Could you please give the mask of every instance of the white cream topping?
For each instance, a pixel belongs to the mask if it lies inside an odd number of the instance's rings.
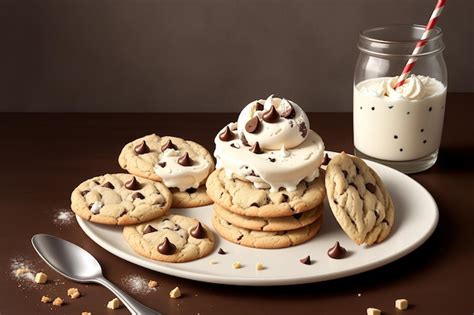
[[[386,97],[390,99],[420,100],[432,94],[432,81],[435,79],[425,76],[412,74],[409,78],[407,78],[404,84],[396,88],[394,88],[398,80],[398,76],[374,81],[371,85],[366,85],[361,88],[361,92],[365,94],[377,97]]]
[[[280,188],[284,188],[289,191],[294,191],[299,183],[303,180],[310,182],[319,176],[319,167],[322,162],[324,154],[324,143],[318,134],[313,131],[308,129],[306,139],[296,147],[288,149],[280,144],[276,150],[266,150],[261,154],[252,153],[249,146],[245,146],[237,136],[232,141],[224,141],[220,140],[219,135],[225,130],[225,126],[215,138],[216,148],[214,154],[217,160],[217,169],[224,168],[226,174],[230,179],[236,176],[244,178],[253,183],[256,188],[266,189],[270,187],[270,191],[275,192]],[[233,123],[227,125],[232,129]]]
[[[103,203],[100,201],[95,201],[92,205],[90,210],[93,214],[97,214],[99,213],[101,208],[103,207]]]
[[[287,150],[298,146],[306,139],[310,126],[308,118],[304,111],[295,103],[286,99],[274,98],[271,94],[265,101],[261,100],[252,102],[245,107],[241,112],[238,118],[237,126],[239,135],[243,134],[249,144],[252,145],[257,141],[262,149],[271,150],[279,150],[283,144]],[[290,118],[280,117],[277,122],[270,123],[265,121],[262,117],[273,105],[280,115],[292,107],[294,111],[294,115]],[[254,117],[259,117],[261,126],[257,132],[253,133],[247,132],[245,128],[246,123]],[[264,110],[257,111],[257,102],[264,103]]]
[[[178,163],[178,159],[186,152],[180,152],[180,150],[167,149],[162,154],[158,163],[156,164],[154,169],[156,174],[161,177],[164,184],[168,187],[173,188],[178,188],[181,192],[191,188],[197,189],[202,181],[208,176],[211,166],[208,160],[202,157],[193,157],[193,165],[189,166],[183,166]]]

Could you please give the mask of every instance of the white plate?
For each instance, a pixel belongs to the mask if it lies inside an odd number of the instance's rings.
[[[79,224],[86,234],[101,247],[115,255],[135,264],[163,273],[184,278],[213,283],[259,286],[287,285],[316,282],[344,277],[373,269],[394,261],[413,251],[429,238],[438,223],[438,208],[430,193],[413,179],[391,168],[370,161],[366,161],[381,177],[392,196],[396,208],[395,224],[388,239],[380,244],[369,247],[356,245],[345,235],[333,217],[330,209],[326,203],[323,224],[319,233],[313,240],[295,247],[274,250],[249,248],[233,244],[217,236],[215,251],[207,257],[192,262],[176,264],[158,262],[140,256],[134,253],[121,236],[121,228],[94,224],[77,217]],[[190,209],[176,209],[171,212],[196,218],[214,230],[211,223],[212,206]],[[331,259],[325,252],[337,241],[350,252],[348,257],[339,260]],[[310,265],[304,265],[298,261],[309,254],[314,262]],[[255,267],[257,262],[263,263],[267,269],[258,272]],[[232,269],[233,262],[240,262],[244,267],[240,269]],[[225,255],[216,254],[219,246],[228,253]],[[210,264],[214,260],[218,264]],[[329,152],[330,156],[335,153]]]

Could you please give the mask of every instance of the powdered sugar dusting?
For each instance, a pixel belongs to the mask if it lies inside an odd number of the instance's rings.
[[[138,275],[130,275],[123,277],[121,280],[123,285],[127,287],[127,289],[133,293],[138,294],[146,294],[156,290],[156,288],[152,288],[148,287],[148,284],[149,280],[145,279],[145,278]]]
[[[20,284],[35,284],[34,280],[36,272],[33,262],[26,258],[22,257],[17,257],[10,260],[10,269],[12,278],[16,279]]]
[[[60,226],[67,225],[73,222],[75,216],[73,212],[71,210],[65,209],[59,209],[55,214],[54,219],[54,223]]]

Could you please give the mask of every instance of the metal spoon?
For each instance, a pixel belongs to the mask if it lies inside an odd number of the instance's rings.
[[[101,267],[97,260],[88,252],[75,244],[53,236],[45,234],[37,234],[32,237],[31,241],[34,248],[42,259],[52,268],[65,277],[74,281],[84,283],[89,283],[91,282],[100,284],[104,286],[117,296],[132,314],[152,314],[161,315],[161,314],[145,306],[134,299],[108,280],[103,276]]]

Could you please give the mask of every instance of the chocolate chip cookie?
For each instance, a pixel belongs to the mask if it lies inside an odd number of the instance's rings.
[[[256,189],[252,183],[226,177],[225,170],[221,169],[215,171],[210,175],[206,184],[207,188],[207,192],[213,201],[228,210],[237,214],[245,216],[272,218],[289,216],[311,210],[323,202],[325,196],[324,177],[324,171],[320,170],[320,176],[310,183],[303,181],[299,183],[296,190],[290,192],[283,189],[276,192],[272,192],[268,189]]]
[[[225,220],[214,213],[213,220],[213,226],[220,235],[227,240],[234,243],[249,247],[270,249],[283,248],[297,245],[305,242],[313,238],[318,232],[322,222],[322,218],[317,219],[316,221],[309,225],[298,229],[287,231],[273,232],[255,231],[238,227]]]
[[[325,182],[330,206],[335,217],[338,222],[347,235],[357,244],[365,244],[370,245],[376,243],[382,242],[389,234],[394,222],[394,206],[390,195],[378,175],[359,158],[344,153],[344,152],[335,156],[327,166]]]
[[[144,177],[155,181],[159,181],[172,190],[173,196],[173,207],[194,207],[213,203],[206,194],[203,186],[209,174],[214,168],[214,160],[207,150],[203,147],[195,142],[175,137],[161,137],[155,134],[151,134],[133,141],[125,145],[120,154],[118,160],[121,167],[132,174]]]
[[[322,203],[314,209],[287,217],[264,218],[256,217],[248,217],[237,214],[230,211],[217,204],[214,204],[214,210],[219,217],[236,226],[251,230],[260,231],[266,231],[270,232],[279,231],[295,230],[311,224],[317,220],[322,215],[324,207]]]
[[[161,183],[128,174],[107,174],[83,181],[71,194],[71,208],[76,214],[85,219],[97,223],[115,225],[126,225],[135,224],[157,218],[164,215],[170,207],[172,202],[172,196],[169,190]]]
[[[185,262],[194,260],[206,256],[211,253],[214,247],[214,237],[212,231],[202,223],[193,218],[177,215],[168,215],[148,222],[133,226],[128,226],[124,228],[123,235],[125,239],[134,251],[143,256],[155,260],[167,262]]]

